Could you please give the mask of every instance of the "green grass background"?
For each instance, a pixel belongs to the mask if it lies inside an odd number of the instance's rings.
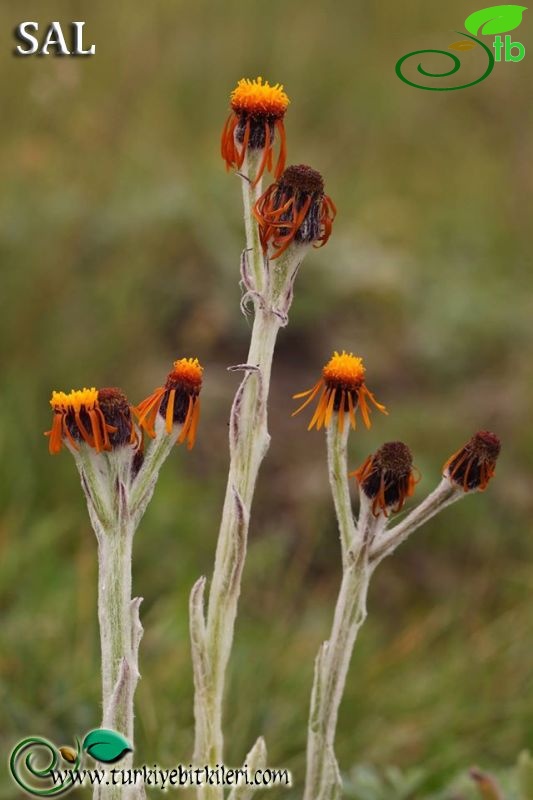
[[[307,162],[321,171],[340,212],[328,247],[309,255],[298,278],[289,327],[280,334],[273,374],[270,420],[272,443],[257,490],[226,705],[227,764],[239,764],[258,734],[266,735],[271,765],[293,769],[297,795],[303,779],[307,712],[314,655],[329,629],[340,576],[338,537],[328,490],[323,436],[306,432],[304,418],[291,419],[291,394],[310,386],[333,348],[348,348],[365,357],[369,386],[391,411],[350,438],[353,468],[384,440],[401,438],[411,445],[423,478],[416,491],[419,499],[437,482],[442,461],[478,428],[494,429],[504,441],[498,475],[486,493],[468,498],[427,525],[380,568],[371,588],[368,621],[358,641],[339,721],[337,752],[343,771],[357,764],[424,768],[427,776],[417,798],[440,789],[474,762],[498,771],[530,743],[533,726],[531,651],[533,401],[532,197],[531,14],[513,35],[527,45],[523,63],[497,65],[488,81],[462,92],[422,92],[402,84],[394,74],[395,61],[407,51],[451,44],[475,4],[408,2],[251,1],[53,2],[24,2],[0,8],[0,603],[1,761],[24,735],[41,734],[61,744],[99,724],[99,648],[95,609],[96,550],[72,460],[67,453],[51,459],[42,432],[49,427],[51,388],[120,385],[136,403],[160,383],[174,357],[197,355],[205,366],[203,417],[195,451],[176,450],[167,463],[135,543],[134,587],[142,602],[141,682],[137,694],[137,760],[169,766],[190,759],[193,738],[192,687],[187,618],[188,593],[197,576],[211,573],[227,463],[227,418],[238,378],[225,368],[245,358],[250,327],[239,311],[238,264],[243,241],[239,181],[223,169],[218,143],[231,89],[240,76],[260,74],[284,84],[292,100],[286,121],[290,163]],[[29,20],[83,20],[98,52],[92,59],[12,57],[14,24]],[[2,765],[2,797],[17,797]],[[464,55],[467,74],[476,74],[476,54]]]

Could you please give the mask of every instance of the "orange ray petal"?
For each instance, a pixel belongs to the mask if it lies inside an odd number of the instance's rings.
[[[366,401],[365,395],[364,386],[362,386],[359,392],[359,406],[364,423],[367,429],[370,429],[371,425],[369,410]]]
[[[323,384],[322,378],[320,379],[313,388],[305,392],[293,395],[293,399],[298,399],[304,397],[308,395],[307,399],[304,402],[299,408],[294,411],[291,416],[294,416],[304,409],[313,400]]]
[[[341,400],[339,408],[338,417],[338,424],[340,433],[343,433],[344,429],[344,425],[345,403],[345,396],[346,392],[343,388],[341,395]]]
[[[182,444],[185,440],[188,433],[191,422],[194,400],[192,395],[189,395],[188,407],[185,419],[179,436],[177,440],[177,444]]]
[[[244,136],[240,151],[236,148],[236,166],[239,170],[241,168],[247,151],[250,135],[250,120],[248,119],[246,123]]]
[[[113,426],[107,424],[103,413],[100,408],[95,408],[95,412],[98,419],[100,423],[103,443],[103,450],[112,450],[108,432],[116,432],[117,428]]]
[[[81,419],[80,414],[77,410],[75,413],[75,419],[77,427],[81,434],[83,439],[90,445],[88,446],[94,447],[95,445],[93,437],[87,430]]]
[[[100,425],[100,421],[94,409],[92,409],[88,412],[91,423],[91,428],[94,440],[94,448],[98,454],[100,452],[104,449],[104,443],[101,436]]]
[[[327,403],[329,396],[327,387],[324,387],[318,403],[313,416],[308,426],[308,430],[311,430],[322,418],[326,407],[327,409]],[[317,426],[317,431],[319,428]]]
[[[324,421],[325,427],[329,427],[333,413],[336,395],[336,389],[332,389],[326,411]]]
[[[265,143],[263,151],[263,155],[258,169],[256,177],[252,183],[252,187],[255,187],[262,177],[266,167],[269,153],[271,148],[270,133],[270,125],[266,120],[264,124],[265,128]]]
[[[172,432],[173,422],[174,408],[176,389],[171,389],[168,399],[165,420],[165,426],[167,434],[170,435]]]
[[[196,439],[196,435],[199,422],[200,414],[200,399],[201,398],[197,397],[194,403],[192,415],[192,420],[189,432],[187,438],[187,449],[190,450],[192,449],[195,443]]]
[[[389,413],[385,406],[377,401],[373,393],[369,391],[365,385],[365,391],[366,395],[377,409],[386,415]]]
[[[58,454],[62,448],[62,414],[58,413],[54,413],[53,421],[51,430],[44,434],[49,437],[49,450],[50,454]]]
[[[348,396],[349,414],[350,421],[352,429],[355,430],[356,428],[356,419],[354,405],[353,401],[352,392],[348,391],[347,396]]]
[[[276,125],[280,138],[280,149],[275,171],[276,180],[280,178],[285,166],[287,151],[286,138],[283,120],[277,120]]]

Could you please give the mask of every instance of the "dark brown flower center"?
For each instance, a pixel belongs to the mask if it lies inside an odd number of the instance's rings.
[[[305,194],[323,194],[324,190],[324,182],[322,177],[319,172],[306,165],[293,165],[286,168],[278,181],[280,188],[290,189],[294,192],[301,192]]]
[[[379,506],[384,510],[392,507],[396,511],[400,510],[406,499],[412,492],[413,479],[412,474],[413,464],[411,451],[403,442],[387,442],[371,457],[366,469],[359,477],[361,487],[368,498],[375,501],[374,514]]]
[[[377,450],[373,457],[373,465],[376,470],[387,471],[393,475],[400,477],[407,475],[411,472],[413,465],[412,453],[408,447],[402,441],[386,442],[382,447]]]
[[[474,435],[465,447],[470,453],[480,461],[487,462],[495,462],[499,455],[501,448],[501,442],[498,436],[491,432],[487,431],[480,431]]]
[[[130,406],[126,396],[120,389],[114,388],[103,388],[98,391],[98,404],[106,422],[110,426],[116,428],[116,431],[109,431],[109,440],[112,446],[117,446],[126,444],[131,441],[132,427],[132,420]]]

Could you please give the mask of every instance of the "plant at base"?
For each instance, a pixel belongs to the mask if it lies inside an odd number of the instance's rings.
[[[198,420],[202,369],[196,359],[183,359],[175,362],[164,387],[157,390],[136,409],[131,407],[124,393],[115,388],[74,390],[69,393],[53,392],[51,402],[53,412],[52,427],[48,433],[50,453],[57,454],[65,447],[72,453],[79,472],[92,526],[96,535],[98,547],[98,610],[101,644],[103,727],[121,733],[133,746],[134,736],[134,694],[139,677],[138,650],[143,631],[139,617],[140,597],[131,598],[132,547],[134,535],[153,492],[160,468],[175,444],[185,440],[192,446]],[[133,787],[103,786],[95,788],[94,797],[103,800],[136,800],[145,796],[144,787],[140,784]],[[144,452],[141,429],[135,423],[135,416],[153,439]],[[125,768],[131,767],[132,755],[128,753],[120,764]]]
[[[350,428],[354,428],[358,409],[366,425],[370,426],[368,401],[385,414],[385,410],[366,387],[362,359],[344,352],[335,353],[323,369],[322,376],[312,389],[294,396],[307,398],[296,414],[318,396],[317,406],[308,428],[326,428],[328,471],[340,535],[343,574],[329,639],[322,644],[316,659],[309,720],[307,747],[307,767],[304,800],[331,800],[342,797],[342,781],[334,751],[337,718],[351,658],[357,635],[367,616],[366,602],[370,580],[377,565],[416,529],[444,508],[472,491],[483,491],[494,473],[500,446],[498,437],[486,431],[479,432],[444,464],[442,480],[434,491],[398,524],[389,529],[391,516],[402,509],[406,500],[411,497],[418,479],[409,448],[401,442],[386,442],[353,473],[359,487],[360,504],[357,524],[353,515],[348,482],[347,445]]]
[[[222,710],[226,669],[231,651],[242,573],[246,556],[248,529],[254,491],[260,465],[268,449],[267,406],[274,348],[279,330],[287,324],[296,275],[303,258],[313,245],[325,243],[331,232],[333,205],[325,196],[322,177],[308,166],[302,165],[284,168],[286,147],[283,119],[289,100],[281,85],[273,86],[259,78],[253,81],[241,79],[231,96],[232,111],[222,134],[222,154],[228,168],[236,168],[242,184],[246,246],[241,258],[241,276],[244,293],[240,307],[246,312],[250,303],[254,307],[254,321],[247,361],[230,369],[245,372],[232,404],[229,430],[230,466],[212,579],[206,609],[204,602],[206,580],[203,576],[194,585],[190,600],[190,623],[195,689],[195,764],[223,764]],[[280,141],[280,152],[274,171],[277,181],[262,194],[262,176],[273,166],[273,147],[276,133]],[[260,768],[266,761],[266,749],[262,739],[258,739],[247,757]],[[200,787],[199,798],[223,798],[223,787]],[[244,795],[236,788],[229,798],[236,800]]]

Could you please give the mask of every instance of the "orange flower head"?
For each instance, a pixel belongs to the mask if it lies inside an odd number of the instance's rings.
[[[138,405],[134,410],[140,424],[150,437],[155,437],[155,423],[158,415],[165,419],[165,430],[169,436],[172,432],[174,424],[182,425],[182,429],[177,440],[178,445],[186,441],[189,450],[194,446],[200,411],[200,400],[199,396],[202,385],[203,368],[197,358],[182,358],[174,362],[172,370],[168,375],[164,386],[158,388],[147,398]]]
[[[282,173],[286,158],[286,142],[283,118],[290,101],[281,84],[270,85],[259,76],[256,80],[241,79],[231,94],[230,102],[232,110],[224,126],[221,141],[221,153],[228,169],[232,167],[236,169],[241,169],[247,151],[264,151],[252,185],[259,181],[265,170],[272,171],[274,141],[277,132],[280,142],[280,149],[274,173],[277,178]]]
[[[54,413],[52,427],[46,434],[49,438],[49,451],[53,454],[59,453],[66,440],[74,450],[78,450],[80,443],[84,442],[98,453],[128,444],[138,445],[138,438],[132,419],[131,408],[126,397],[122,391],[116,388],[105,388],[98,390],[93,387],[89,389],[73,390],[69,393],[53,391],[50,403]]]
[[[318,431],[323,427],[329,427],[335,412],[339,429],[343,432],[345,419],[347,415],[352,428],[356,429],[356,412],[359,408],[364,423],[367,428],[371,427],[370,415],[371,411],[370,403],[384,414],[388,413],[385,407],[379,403],[368,389],[365,382],[365,368],[361,358],[345,352],[340,353],[336,351],[323,369],[321,378],[311,389],[293,396],[294,399],[306,398],[302,405],[294,412],[293,416],[301,411],[319,394],[317,406],[308,427],[308,431],[315,427]]]
[[[501,448],[500,438],[490,431],[479,431],[459,450],[450,457],[443,466],[443,474],[460,487],[466,492],[475,490],[484,491],[495,472],[495,467]]]
[[[360,468],[349,474],[355,477],[367,498],[372,501],[372,512],[377,517],[381,511],[387,516],[392,512],[397,512],[401,510],[407,498],[413,495],[415,486],[419,478],[414,475],[412,456],[410,449],[403,442],[388,442],[367,458]]]
[[[290,102],[282,84],[270,85],[268,81],[263,81],[262,76],[254,80],[246,79],[241,79],[231,94],[231,107],[235,113],[246,113],[252,116],[269,116],[280,120],[284,115]]]
[[[328,241],[336,213],[336,208],[333,202],[324,192],[324,183],[321,174],[307,165],[295,165],[287,167],[276,183],[272,184],[258,200],[254,208],[254,214],[258,222],[261,243],[265,254],[270,244],[272,251],[271,258],[277,258],[294,242],[300,244],[312,244],[316,247],[321,247]]]

